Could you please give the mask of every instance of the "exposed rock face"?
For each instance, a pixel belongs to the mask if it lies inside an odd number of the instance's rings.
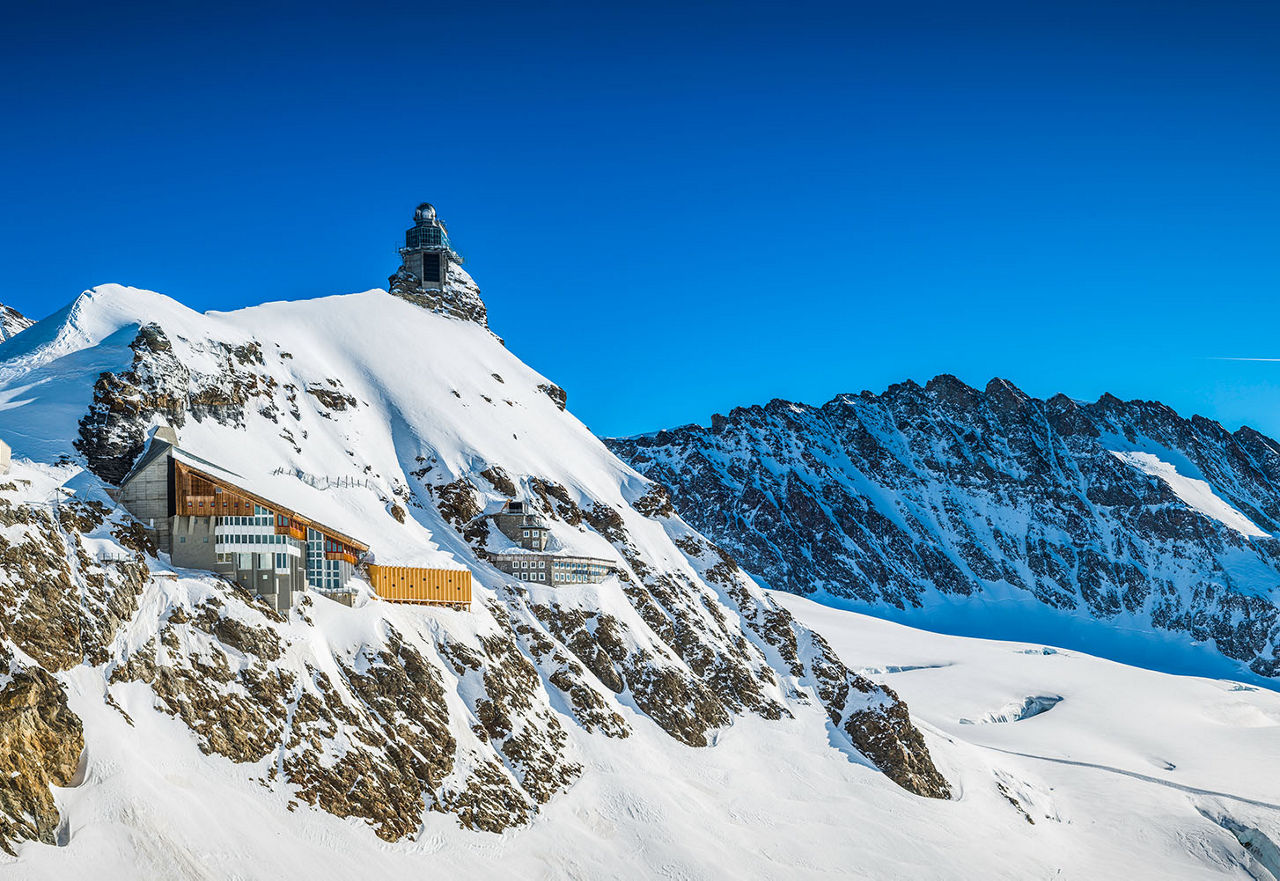
[[[1023,592],[1050,607],[1103,620],[1125,618],[1215,644],[1218,650],[1264,676],[1280,675],[1276,651],[1280,638],[1280,541],[1272,537],[1280,527],[1280,444],[1246,427],[1233,434],[1205,418],[1184,419],[1162,404],[1105,397],[1089,405],[1060,396],[1042,402],[999,379],[978,391],[947,375],[922,386],[905,382],[881,394],[843,395],[818,408],[779,400],[713,417],[711,427],[688,426],[642,437],[607,441],[612,450],[648,476],[668,486],[677,511],[771,586],[797,593],[819,591],[872,603],[925,608],[940,596],[981,598],[988,590]],[[1184,502],[1166,481],[1135,466],[1137,452],[1177,466],[1178,474],[1207,481],[1217,496],[1265,535],[1248,535]]]
[[[264,788],[288,787],[299,804],[360,820],[387,841],[415,837],[427,811],[447,813],[469,828],[495,833],[527,822],[583,774],[583,738],[668,737],[684,745],[710,746],[719,730],[747,714],[774,721],[800,715],[819,722],[814,741],[868,759],[913,793],[945,797],[947,790],[897,696],[849,671],[817,636],[793,621],[723,552],[711,546],[678,517],[666,493],[615,462],[579,424],[547,406],[542,381],[484,332],[360,294],[362,308],[415,327],[413,340],[437,332],[436,352],[464,333],[479,363],[421,400],[350,362],[298,339],[257,342],[258,323],[239,328],[224,315],[209,323],[151,297],[147,310],[167,323],[136,322],[125,290],[84,297],[75,320],[96,328],[108,309],[133,354],[126,370],[82,375],[87,406],[74,441],[62,437],[63,464],[21,465],[43,482],[39,491],[0,485],[0,647],[53,673],[79,667],[66,681],[78,700],[94,700],[100,675],[104,702],[130,722],[140,713],[162,713],[183,724],[162,726],[205,752],[240,764]],[[109,503],[49,502],[56,489],[105,500],[104,486],[128,473],[151,426],[162,420],[176,427],[199,421],[211,455],[243,474],[295,475],[319,494],[335,488],[363,511],[359,532],[388,556],[419,529],[476,576],[471,611],[406,609],[378,603],[347,608],[304,595],[285,619],[251,595],[212,574],[168,570],[137,523]],[[568,591],[520,582],[486,564],[496,537],[480,513],[513,497],[543,511],[558,540],[608,556],[617,567],[617,579]],[[474,438],[470,407],[483,408],[486,429]],[[591,472],[582,477],[555,461],[565,455]],[[31,361],[21,382],[40,381],[40,364]],[[255,451],[236,463],[237,448],[250,438]],[[302,329],[334,324],[328,312]],[[374,340],[400,327],[371,329]],[[313,495],[316,506],[341,504]],[[401,377],[398,361],[384,375]]]
[[[567,401],[567,394],[563,388],[552,383],[546,383],[538,386],[538,389],[551,398],[558,408],[563,411],[566,409]]]
[[[130,519],[95,502],[34,503],[24,497],[23,480],[0,485],[0,643],[0,817],[0,846],[12,854],[12,844],[22,839],[53,843],[60,819],[48,786],[70,786],[84,745],[81,722],[68,708],[64,690],[51,674],[81,664],[98,665],[108,660],[110,644],[135,611],[149,573],[144,549]],[[90,553],[89,547],[112,547],[107,560]],[[42,667],[18,661],[18,651]]]
[[[927,797],[949,797],[949,787],[932,762],[928,749],[897,695],[846,668],[821,637],[803,627],[762,593],[723,550],[707,544],[676,519],[664,490],[652,485],[632,504],[640,515],[661,521],[678,533],[675,543],[690,564],[689,570],[655,571],[639,552],[623,513],[605,504],[577,504],[566,487],[534,478],[544,516],[595,530],[613,544],[623,557],[623,591],[631,608],[625,617],[565,601],[528,603],[515,591],[508,596],[509,607],[527,609],[551,638],[537,654],[554,653],[563,645],[600,684],[616,694],[627,690],[637,707],[674,738],[690,746],[706,746],[711,732],[730,723],[735,714],[752,713],[771,720],[791,716],[785,701],[807,702],[805,686],[815,691],[836,732],[902,787]],[[587,702],[585,724],[601,724],[609,734],[619,727],[600,712],[596,697],[575,699],[572,683],[550,679],[576,707]],[[778,655],[772,657],[758,645],[769,645]],[[567,679],[575,664],[559,673]]]
[[[300,800],[339,816],[363,818],[383,839],[395,840],[416,834],[425,809],[455,813],[465,826],[495,832],[529,821],[539,806],[576,780],[582,769],[567,756],[565,732],[547,702],[537,670],[502,627],[470,645],[387,628],[383,635],[348,652],[322,657],[285,657],[291,642],[269,609],[232,590],[174,610],[148,643],[119,657],[110,676],[111,683],[144,682],[152,688],[159,709],[183,720],[193,731],[203,751],[263,767],[264,783],[289,782]],[[446,696],[446,676],[452,691],[464,680],[472,729],[460,743]]]
[[[30,326],[35,322],[7,305],[0,304],[0,341],[9,338]]]
[[[101,663],[119,627],[133,614],[149,573],[143,552],[128,547],[136,539],[127,517],[92,504],[66,502],[57,508],[12,502],[15,486],[0,487],[0,526],[10,527],[7,538],[0,535],[0,633],[50,671],[62,671],[82,662]],[[118,535],[123,548],[113,559],[103,560],[89,554],[82,537],[91,534],[99,537]]]
[[[38,667],[14,672],[0,691],[0,848],[13,855],[12,843],[24,839],[54,844],[60,819],[49,786],[69,786],[74,779],[84,744],[82,723],[68,708],[64,688],[49,674]]]
[[[273,378],[257,369],[264,363],[258,343],[236,345],[211,340],[196,347],[200,353],[210,355],[222,368],[213,373],[195,372],[175,355],[172,343],[161,326],[150,324],[141,327],[131,346],[135,356],[130,370],[120,373],[102,373],[95,384],[92,408],[81,420],[76,449],[86,457],[93,472],[112,484],[121,481],[145,446],[146,432],[154,416],[163,416],[173,427],[181,428],[189,416],[197,421],[210,418],[224,424],[244,425],[245,406],[255,399],[261,399],[261,411],[274,421],[277,407],[271,402],[277,386]]]
[[[472,278],[458,266],[450,265],[448,278],[441,290],[424,290],[420,279],[402,265],[388,280],[391,294],[428,310],[475,323],[487,328],[487,309],[480,295],[480,290]]]

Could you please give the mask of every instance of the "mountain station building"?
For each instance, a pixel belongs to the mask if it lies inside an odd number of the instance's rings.
[[[511,500],[505,502],[500,510],[488,515],[498,530],[520,549],[516,551],[491,553],[489,557],[497,569],[525,581],[553,585],[580,583],[600,583],[616,570],[615,565],[607,560],[570,554],[546,552],[550,542],[550,528],[542,516],[523,501]]]
[[[162,429],[119,487],[118,501],[150,531],[160,551],[169,553],[174,566],[211,570],[258,594],[279,611],[287,611],[296,594],[310,588],[330,594],[344,589],[368,546],[358,540],[246,489],[242,477],[177,447],[175,435]]]

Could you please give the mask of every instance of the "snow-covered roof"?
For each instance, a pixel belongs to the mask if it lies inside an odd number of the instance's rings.
[[[188,467],[188,469],[214,481],[230,485],[263,506],[271,509],[275,512],[291,515],[306,521],[316,530],[327,534],[363,551],[369,548],[368,544],[326,524],[316,519],[304,509],[293,509],[271,497],[256,492],[250,487],[242,476],[231,471],[185,451],[178,447],[170,447],[173,457]]]

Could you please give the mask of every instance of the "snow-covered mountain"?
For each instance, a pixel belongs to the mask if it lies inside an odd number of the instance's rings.
[[[1162,668],[1247,677],[1280,677],[1280,444],[1247,427],[1233,433],[1204,417],[1184,418],[1162,404],[1105,397],[1085,404],[1062,395],[1039,401],[999,378],[980,391],[944,374],[922,387],[908,381],[879,394],[843,395],[819,407],[778,400],[713,417],[710,427],[694,425],[608,442],[611,449],[643,474],[669,487],[675,508],[687,521],[723,547],[757,579],[771,587],[954,632],[1048,640]]]
[[[525,366],[489,330],[476,287],[459,274],[460,287],[436,299],[369,292],[200,315],[157,293],[100,286],[0,347],[0,436],[14,446],[14,467],[0,485],[0,875],[28,879],[205,879],[737,877],[918,879],[1083,877],[1263,878],[1277,867],[1280,811],[1264,789],[1275,770],[1276,695],[1236,684],[1170,676],[1031,646],[948,639],[770,594],[675,512],[664,490],[615,457],[566,410],[563,390]],[[285,616],[209,572],[175,568],[110,494],[161,424],[177,429],[183,449],[240,475],[257,490],[366,541],[379,562],[470,567],[476,577],[471,610],[390,605],[363,591],[352,608],[309,594]],[[619,574],[598,585],[543,586],[512,580],[487,562],[506,540],[474,516],[514,495],[546,514],[559,547],[615,561]],[[1229,500],[1241,518],[1268,532],[1270,520]],[[838,653],[806,621],[816,621],[840,643]],[[914,717],[890,685],[910,693]]]
[[[7,339],[31,326],[34,322],[16,310],[4,304],[0,304],[0,342]]]
[[[560,389],[522,364],[484,325],[446,306],[479,294],[461,272],[462,294],[440,305],[378,291],[200,315],[159,294],[115,286],[98,287],[0,347],[0,435],[14,446],[14,475],[0,487],[3,682],[0,736],[22,748],[6,752],[12,773],[0,778],[0,838],[8,849],[24,839],[55,842],[86,836],[79,860],[113,836],[121,867],[138,860],[166,878],[191,872],[167,861],[202,851],[209,829],[173,821],[169,793],[153,804],[153,760],[215,825],[228,821],[218,788],[248,786],[280,828],[297,812],[353,819],[338,836],[421,843],[441,827],[497,832],[524,826],[615,753],[610,744],[638,736],[661,756],[709,746],[745,719],[806,731],[812,746],[854,763],[912,799],[950,795],[905,707],[891,691],[845,668],[818,635],[797,624],[727,557],[674,515],[661,490],[616,459],[567,411]],[[241,475],[259,491],[368,542],[376,559],[403,565],[464,565],[475,572],[476,598],[470,611],[398,607],[372,598],[351,608],[310,596],[284,618],[210,573],[174,569],[108,493],[136,460],[157,424],[177,429],[183,449]],[[556,542],[566,550],[614,560],[619,573],[602,584],[546,587],[515,581],[485,561],[505,540],[475,515],[515,495],[547,516]],[[99,792],[63,811],[47,787],[73,784]],[[222,775],[212,791],[198,783],[212,759]],[[68,872],[78,857],[36,857]]]

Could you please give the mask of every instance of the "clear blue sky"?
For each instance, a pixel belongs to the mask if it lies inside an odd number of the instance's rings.
[[[836,394],[949,372],[978,385],[999,374],[1036,395],[1143,397],[1280,436],[1280,363],[1211,360],[1216,356],[1280,357],[1280,7],[1273,3],[1113,3],[630,4],[245,4],[23,4],[8,11],[0,61],[2,213],[0,300],[40,318],[95,283],[118,282],[154,288],[201,310],[383,287],[416,202],[435,202],[489,302],[493,327],[524,360],[568,388],[571,408],[599,433],[625,434],[707,419],[712,412],[777,396],[818,403]]]

